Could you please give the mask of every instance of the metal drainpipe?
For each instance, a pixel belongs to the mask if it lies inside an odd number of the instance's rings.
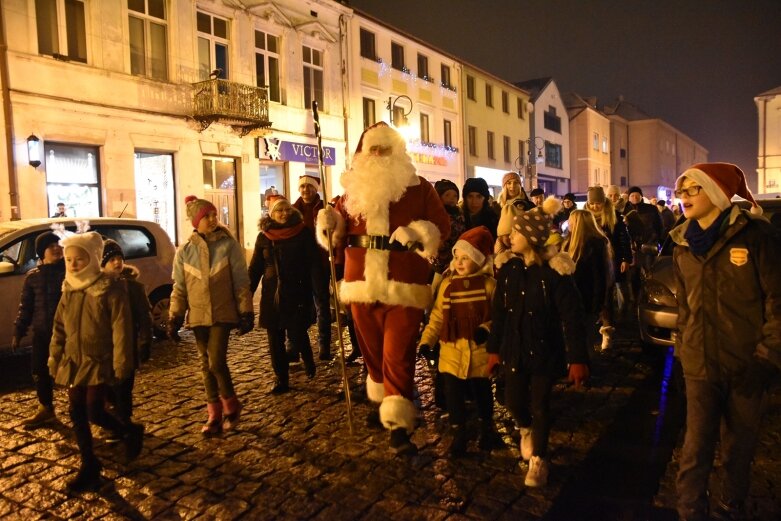
[[[11,213],[11,220],[19,220],[20,216],[18,196],[18,182],[14,158],[13,137],[13,125],[12,108],[10,100],[9,75],[8,73],[7,50],[6,34],[4,24],[3,10],[0,6],[0,80],[2,87],[4,123],[6,136],[6,144],[7,165],[9,185],[9,197]]]

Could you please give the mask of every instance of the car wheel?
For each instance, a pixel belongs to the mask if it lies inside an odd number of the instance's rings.
[[[172,289],[171,285],[163,286],[156,289],[151,293],[149,298],[152,309],[151,309],[153,328],[153,332],[156,339],[161,340],[167,338],[166,325],[168,319],[170,302],[170,297]]]

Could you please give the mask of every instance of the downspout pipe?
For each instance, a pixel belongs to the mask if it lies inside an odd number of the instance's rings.
[[[3,110],[3,122],[5,129],[5,140],[9,189],[9,198],[11,214],[11,220],[19,220],[20,218],[18,187],[18,180],[14,158],[13,135],[13,119],[12,108],[10,100],[10,92],[7,53],[8,50],[6,38],[5,24],[3,14],[3,9],[0,7],[0,82],[2,86]]]

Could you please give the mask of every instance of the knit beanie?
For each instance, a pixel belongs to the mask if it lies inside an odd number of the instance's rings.
[[[109,260],[116,256],[120,256],[124,260],[125,258],[124,253],[120,245],[115,241],[111,239],[105,239],[104,244],[103,253],[101,263],[101,268],[105,267]]]
[[[513,218],[523,212],[523,207],[512,204],[506,204],[502,207],[497,227],[497,236],[502,236],[509,235],[511,231],[513,223]]]
[[[68,255],[67,249],[71,247],[77,247],[83,249],[88,255],[90,263],[77,273],[69,272],[66,267],[66,280],[74,290],[78,290],[82,289],[92,284],[101,274],[101,262],[104,246],[102,236],[96,232],[75,233],[64,238],[59,243]]]
[[[621,191],[620,193],[620,188],[616,185],[613,184],[608,186],[606,192],[607,195],[618,194],[620,197]]]
[[[56,243],[60,241],[60,237],[56,235],[53,232],[49,231],[41,234],[36,237],[35,242],[35,251],[39,259],[44,259],[45,250],[51,245]]]
[[[633,193],[639,193],[642,198],[643,194],[643,193],[641,188],[637,186],[631,186],[628,191],[628,195],[630,195]]]
[[[269,214],[272,213],[277,205],[282,202],[290,202],[282,195],[277,194],[275,195],[271,195],[266,198],[266,203],[268,210]]]
[[[473,261],[479,266],[483,266],[486,260],[491,254],[493,250],[494,239],[489,230],[484,226],[477,226],[461,234],[459,238],[452,248],[454,255],[456,249],[462,250]]]
[[[530,192],[529,196],[531,197],[543,195],[542,196],[546,195],[543,189],[538,187],[539,188],[535,188]]]
[[[572,193],[566,193],[563,197],[562,199],[564,200],[568,200],[574,203],[576,202],[575,195]]]
[[[520,184],[521,184],[521,179],[520,175],[516,172],[512,171],[510,171],[503,175],[502,180],[502,188],[509,181],[514,179],[515,180]]]
[[[465,181],[462,192],[465,200],[469,193],[478,193],[487,199],[489,199],[490,195],[487,182],[481,178],[469,178]]]
[[[606,198],[604,190],[601,186],[594,186],[588,188],[587,195],[587,203],[599,203],[603,204],[606,202]]]
[[[194,228],[198,228],[198,225],[201,219],[211,211],[217,211],[215,206],[211,202],[204,199],[200,199],[193,195],[189,195],[185,198],[186,210],[186,215],[190,220]]]
[[[534,249],[539,249],[543,248],[548,240],[551,233],[552,221],[552,216],[558,212],[561,206],[560,201],[553,196],[549,196],[543,203],[541,207],[536,207],[527,211],[521,211],[520,214],[513,217],[512,228],[523,235]]]
[[[304,185],[309,184],[313,186],[317,192],[321,191],[320,179],[310,175],[303,175],[299,177],[298,184],[299,188]]]
[[[434,187],[436,191],[440,197],[447,191],[452,190],[456,192],[457,199],[460,198],[460,193],[458,188],[456,184],[450,180],[446,179],[442,179],[435,182]]]
[[[700,185],[712,203],[720,209],[724,210],[731,206],[731,198],[736,195],[750,202],[752,206],[751,213],[761,214],[762,210],[755,200],[747,185],[745,175],[738,166],[728,163],[700,163],[690,167],[681,174],[676,181],[676,189],[679,190],[685,178],[691,179]]]

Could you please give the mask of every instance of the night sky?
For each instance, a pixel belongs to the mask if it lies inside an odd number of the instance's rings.
[[[622,96],[652,116],[663,119],[708,149],[710,161],[736,162],[746,173],[752,190],[756,189],[758,119],[754,96],[781,85],[781,0],[381,0],[350,0],[350,5],[510,82],[553,76],[562,92],[574,91],[583,96],[598,96],[600,106]]]

